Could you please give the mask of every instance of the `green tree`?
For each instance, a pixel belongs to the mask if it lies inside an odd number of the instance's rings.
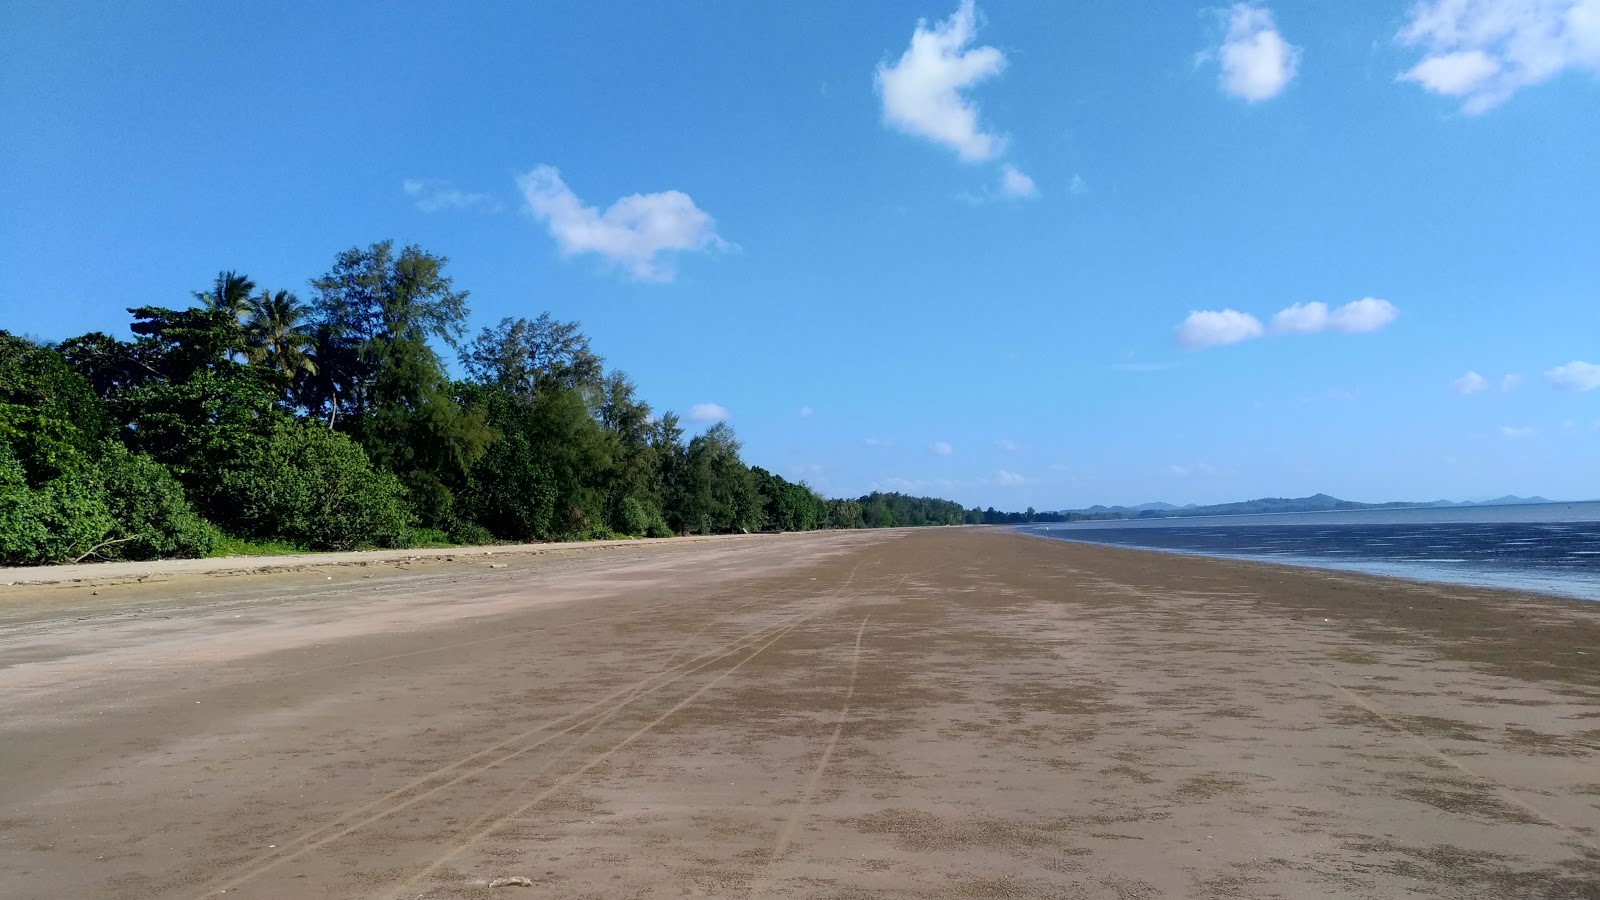
[[[581,332],[579,322],[556,322],[547,311],[534,320],[506,317],[493,327],[486,327],[462,351],[462,363],[469,374],[480,384],[491,385],[514,395],[533,397],[553,388],[582,389],[601,385],[603,360],[592,352],[588,338]]]
[[[302,376],[315,376],[318,370],[313,357],[315,341],[309,319],[311,310],[290,292],[281,290],[274,293],[264,291],[251,299],[245,327],[245,337],[248,358],[252,364],[262,366],[276,373],[289,383]]]
[[[395,473],[410,491],[413,506],[426,526],[449,527],[455,523],[453,492],[497,437],[481,408],[465,408],[457,402],[440,358],[428,343],[434,337],[454,347],[465,329],[467,292],[455,290],[444,270],[447,260],[410,245],[395,255],[391,241],[339,253],[332,270],[311,282],[318,293],[313,305],[320,324],[319,384],[326,386],[313,394],[329,404],[328,422],[338,421],[355,436],[375,462]]]
[[[227,270],[218,273],[209,290],[193,292],[192,296],[207,311],[217,314],[220,320],[229,324],[233,332],[242,336],[244,319],[250,312],[252,291],[257,287],[254,282],[242,274]]]

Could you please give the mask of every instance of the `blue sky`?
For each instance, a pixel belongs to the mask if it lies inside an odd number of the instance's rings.
[[[608,362],[633,374],[656,407],[729,417],[752,461],[838,496],[892,488],[1012,509],[1330,493],[1363,501],[1502,495],[1600,496],[1600,0],[1463,0],[1235,5],[910,2],[419,4],[21,2],[0,9],[7,46],[0,72],[0,327],[53,339],[124,325],[131,304],[179,304],[225,267],[298,292],[344,248],[392,237],[447,256],[458,286],[471,290],[474,327],[543,310],[581,321]]]

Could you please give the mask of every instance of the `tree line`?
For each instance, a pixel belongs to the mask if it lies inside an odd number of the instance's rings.
[[[209,555],[265,547],[319,550],[810,529],[943,525],[992,521],[996,514],[942,500],[887,493],[835,500],[741,460],[739,442],[726,422],[689,437],[675,413],[650,409],[627,374],[605,366],[576,322],[510,317],[469,336],[467,296],[445,272],[446,258],[384,241],[340,253],[303,300],[292,292],[263,290],[239,272],[223,271],[184,307],[131,307],[131,341],[96,331],[52,344],[0,332],[0,564]],[[439,346],[458,354],[465,378],[452,378]]]

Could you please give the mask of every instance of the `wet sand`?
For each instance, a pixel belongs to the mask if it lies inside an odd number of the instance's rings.
[[[158,575],[143,582],[0,587],[0,897],[685,897],[1600,897],[1600,605],[1573,601],[1049,541],[992,529],[931,529],[910,532],[790,535],[722,543],[649,545],[581,556],[405,561],[249,575]],[[513,876],[534,887],[490,887]]]

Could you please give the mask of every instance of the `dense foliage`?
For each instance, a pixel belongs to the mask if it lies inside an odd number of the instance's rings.
[[[957,524],[992,520],[994,515],[941,500],[884,493],[837,501],[741,460],[739,442],[726,422],[688,438],[674,413],[652,411],[627,375],[605,367],[576,322],[509,317],[469,338],[467,297],[446,273],[446,258],[384,242],[339,253],[327,273],[310,280],[309,302],[285,290],[260,290],[246,275],[224,270],[184,308],[132,307],[128,341],[97,331],[51,345],[0,332],[0,565],[205,555],[240,539],[312,549],[407,546],[419,542],[531,541],[607,537]],[[452,379],[439,346],[458,352],[466,379]]]

